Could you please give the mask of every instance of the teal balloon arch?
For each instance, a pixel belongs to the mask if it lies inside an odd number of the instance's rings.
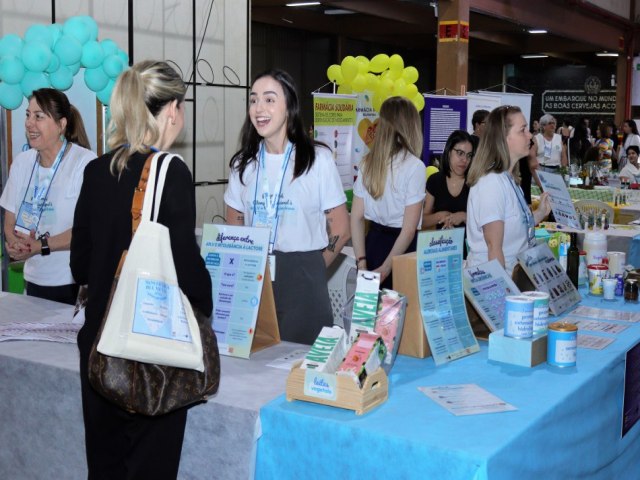
[[[9,34],[0,39],[0,106],[11,111],[19,108],[35,89],[49,87],[64,91],[70,88],[80,68],[85,68],[83,78],[87,87],[94,92],[101,103],[108,106],[114,84],[117,78],[128,66],[128,55],[111,39],[98,40],[98,25],[91,16],[76,16],[68,19],[64,24],[34,25],[28,28],[23,39],[14,34]]]

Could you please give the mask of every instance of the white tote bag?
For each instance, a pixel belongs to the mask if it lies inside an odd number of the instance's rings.
[[[196,318],[189,301],[179,288],[171,248],[168,227],[151,220],[153,199],[156,198],[153,219],[157,220],[167,169],[174,155],[169,154],[164,160],[158,174],[157,192],[154,192],[158,158],[163,152],[159,152],[153,156],[144,199],[141,221],[134,235],[124,263],[97,348],[99,352],[105,355],[148,363],[196,370],[202,372],[204,368],[202,343]]]

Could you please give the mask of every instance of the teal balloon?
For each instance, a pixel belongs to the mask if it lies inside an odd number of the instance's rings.
[[[71,17],[64,23],[63,30],[63,34],[69,36],[73,37],[77,40],[83,45],[90,40],[91,33],[89,28],[81,17]]]
[[[105,88],[99,91],[96,95],[99,101],[103,104],[108,106],[110,103],[110,99],[115,82],[114,80],[110,80]]]
[[[97,92],[105,88],[109,82],[109,78],[101,66],[97,68],[89,69],[85,69],[84,75],[85,83],[90,90]]]
[[[53,53],[52,52],[51,57],[49,64],[45,70],[48,73],[52,73],[58,70],[61,66],[59,58]]]
[[[35,72],[27,71],[24,76],[20,84],[22,91],[23,95],[27,98],[31,96],[32,92],[41,88],[50,88],[51,86],[48,76],[42,72]]]
[[[52,39],[52,47],[54,47],[56,43],[63,34],[63,27],[59,24],[55,23],[48,26],[49,29],[51,33]]]
[[[28,70],[35,72],[42,72],[48,67],[51,60],[52,53],[49,47],[40,41],[26,42],[22,50],[22,59],[25,66]]]
[[[122,59],[125,66],[128,66],[129,64],[129,59],[128,54],[123,51],[119,49],[118,50],[116,54]]]
[[[100,43],[103,49],[105,56],[116,54],[119,49],[117,44],[112,40],[107,38],[107,39],[102,40]]]
[[[78,63],[72,64],[67,66],[70,70],[74,76],[79,72],[81,66],[81,62],[76,62]]]
[[[57,70],[49,75],[50,82],[52,87],[58,90],[64,91],[70,88],[73,84],[74,75],[70,69],[66,66],[61,66]]]
[[[97,22],[90,16],[80,16],[79,18],[83,21],[89,32],[89,41],[95,41],[98,36],[98,30],[99,30]]]
[[[0,80],[8,84],[19,84],[22,80],[25,73],[25,69],[21,58],[11,55],[0,58]]]
[[[15,56],[20,57],[23,46],[23,40],[18,36],[14,34],[8,34],[0,40],[0,57],[11,55]]]
[[[124,70],[125,66],[121,58],[117,55],[110,55],[104,59],[102,67],[107,75],[111,78],[115,78]]]
[[[14,110],[20,107],[23,101],[23,94],[20,85],[13,85],[2,82],[0,85],[0,106],[6,109],[10,110]]]
[[[25,33],[24,37],[25,43],[40,42],[46,45],[50,50],[53,45],[54,40],[53,33],[49,27],[44,25],[37,24],[29,27]]]
[[[54,52],[58,57],[60,61],[63,65],[71,65],[80,62],[82,55],[82,45],[75,37],[65,34],[63,34],[56,43],[54,48]]]
[[[102,63],[104,59],[104,54],[103,50],[101,46],[98,42],[94,40],[89,40],[83,47],[82,52],[81,63],[84,67],[89,68],[94,68],[99,67]]]

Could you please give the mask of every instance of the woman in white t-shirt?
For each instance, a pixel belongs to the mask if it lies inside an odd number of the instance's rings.
[[[493,110],[489,116],[484,138],[480,145],[468,172],[467,180],[470,188],[467,210],[467,235],[469,247],[467,266],[474,266],[496,258],[510,275],[520,253],[535,244],[534,228],[536,224],[550,213],[550,205],[547,192],[541,195],[539,208],[532,213],[524,198],[515,167],[518,163],[519,159],[528,155],[531,136],[524,116],[518,107],[510,106],[502,106]]]
[[[556,127],[556,120],[551,114],[546,114],[541,117],[539,121],[541,132],[534,136],[535,140],[531,154],[537,157],[538,163],[538,169],[546,172],[555,173],[559,172],[560,167],[567,166],[568,162],[567,155],[567,147],[563,142],[562,135],[555,133]]]
[[[621,180],[632,183],[638,183],[640,179],[640,168],[638,168],[638,164],[640,151],[640,147],[634,145],[630,145],[626,150],[626,155],[627,161],[624,167],[620,171],[619,176]]]
[[[311,139],[304,128],[300,114],[298,96],[294,82],[289,74],[280,70],[271,70],[257,76],[251,87],[249,110],[241,132],[241,149],[232,157],[228,188],[224,196],[226,207],[226,223],[233,225],[261,226],[270,228],[269,261],[281,339],[311,345],[322,328],[334,324],[327,283],[326,268],[334,260],[350,237],[346,198],[336,166],[329,149]]]
[[[5,222],[4,226],[6,252],[15,260],[25,260],[24,275],[28,295],[71,304],[75,303],[78,290],[69,268],[71,232],[75,207],[82,186],[84,167],[97,156],[90,150],[89,143],[80,114],[69,102],[65,94],[55,89],[43,88],[33,92],[26,111],[25,128],[30,149],[17,155],[12,163],[7,184],[0,199],[0,206],[5,209]]]
[[[381,276],[381,287],[392,288],[391,273],[393,257],[416,249],[416,231],[420,228],[423,202],[425,195],[425,183],[426,167],[418,157],[422,149],[422,138],[420,118],[414,105],[407,98],[395,96],[388,99],[382,104],[374,141],[368,154],[363,158],[355,184],[351,216],[352,240],[358,268],[379,272]],[[365,239],[365,217],[369,222],[369,231]]]
[[[631,119],[628,119],[624,121],[622,129],[623,131],[623,140],[621,145],[619,145],[618,164],[619,171],[621,171],[627,162],[627,157],[626,153],[629,147],[633,145],[640,148],[640,135],[635,121]]]

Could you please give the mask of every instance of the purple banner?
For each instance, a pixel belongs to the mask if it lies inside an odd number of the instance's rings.
[[[424,122],[424,141],[422,158],[426,165],[431,165],[433,156],[438,156],[442,154],[447,140],[452,132],[459,129],[466,130],[467,116],[467,101],[466,97],[460,97],[436,95],[425,95]]]

